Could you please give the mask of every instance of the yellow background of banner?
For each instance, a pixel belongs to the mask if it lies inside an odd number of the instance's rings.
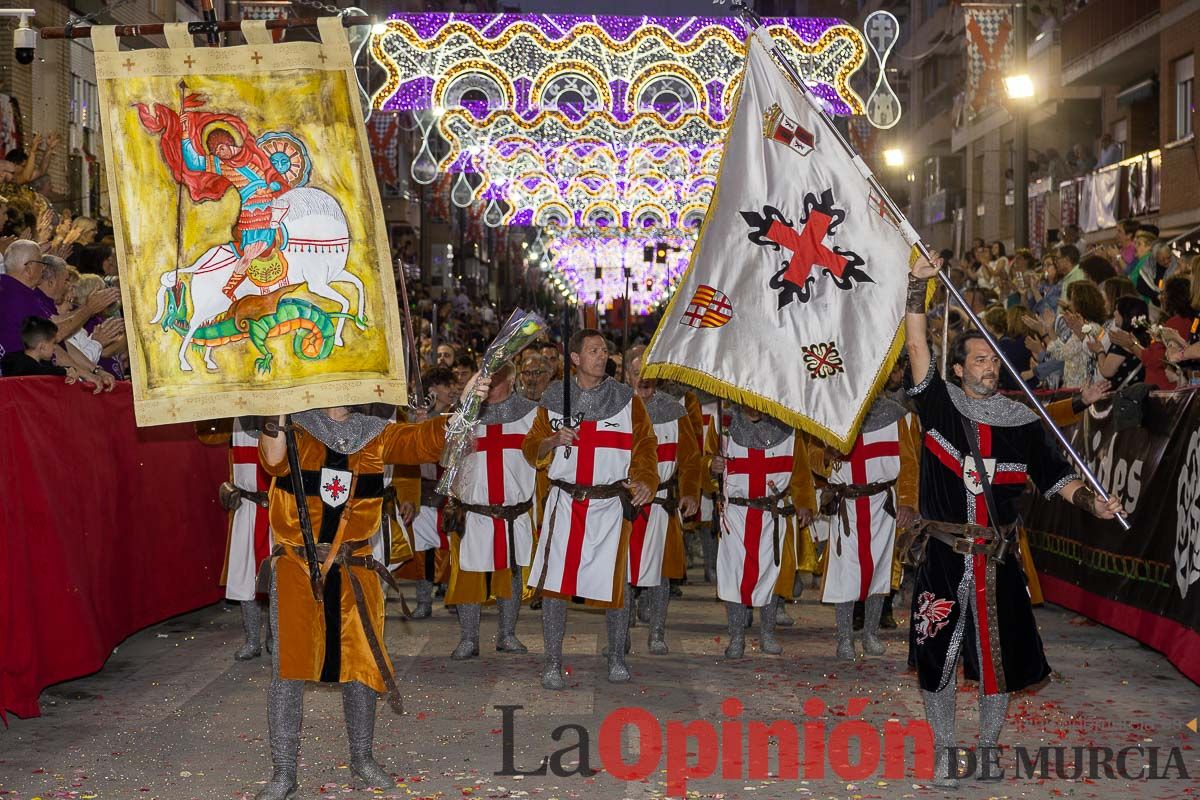
[[[138,424],[150,425],[246,414],[277,414],[318,407],[373,402],[406,403],[399,317],[388,241],[345,34],[336,18],[321,26],[322,42],[269,43],[259,30],[256,45],[197,49],[181,25],[173,47],[118,51],[110,29],[95,29],[96,61],[106,160]],[[348,319],[343,328],[344,343],[322,360],[304,361],[293,354],[293,333],[266,339],[273,361],[270,373],[256,373],[257,350],[248,339],[213,348],[217,370],[206,370],[202,351],[189,348],[190,373],[179,369],[180,334],[153,322],[162,277],[176,270],[179,189],[161,155],[158,135],[144,129],[134,104],[161,104],[179,113],[181,79],[205,101],[198,111],[236,115],[245,122],[254,140],[269,132],[289,132],[304,143],[313,167],[305,186],[326,192],[342,207],[350,240],[345,267],[364,284],[362,311],[354,284],[335,280],[330,286],[350,302],[349,314],[366,313],[365,332]],[[232,187],[217,201],[194,202],[182,191],[185,219],[179,268],[190,266],[214,246],[230,243],[240,204]],[[284,296],[310,302],[327,312],[340,312],[337,302],[315,295],[300,283]]]
[[[201,353],[191,352],[192,373],[181,372],[176,355],[182,338],[152,323],[161,275],[175,269],[177,186],[160,154],[159,137],[143,128],[133,103],[158,103],[179,110],[178,78],[167,76],[110,81],[111,109],[122,109],[111,121],[113,157],[119,171],[118,182],[125,252],[131,256],[122,266],[122,277],[131,281],[132,308],[125,309],[145,352],[147,388],[151,391],[172,387],[277,385],[315,375],[332,379],[366,371],[385,372],[388,362],[384,332],[374,319],[380,308],[380,283],[373,265],[379,262],[372,215],[353,212],[364,192],[364,181],[374,177],[357,158],[348,94],[339,73],[293,71],[250,76],[228,75],[188,76],[188,92],[203,94],[206,102],[202,110],[241,116],[255,138],[269,131],[287,131],[306,144],[313,166],[308,185],[332,194],[346,215],[351,242],[347,267],[364,282],[369,326],[361,332],[349,320],[344,329],[345,347],[337,347],[322,361],[300,361],[291,352],[291,335],[269,338],[266,345],[275,356],[270,374],[255,374],[253,362],[258,353],[248,340],[214,348],[213,357],[220,369],[216,372],[205,370]],[[184,194],[183,266],[191,265],[211,247],[229,241],[239,208],[237,191],[231,188],[220,201],[194,202]],[[308,293],[303,287],[286,296],[304,298],[328,311],[339,311],[334,302]],[[351,313],[357,313],[357,290],[344,281],[334,286],[351,301]]]

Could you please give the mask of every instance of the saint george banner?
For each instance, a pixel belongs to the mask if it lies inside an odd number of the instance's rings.
[[[242,22],[246,46],[197,49],[184,24],[166,26],[167,48],[119,51],[113,27],[93,28],[107,170],[138,425],[151,425],[248,414],[288,413],[316,407],[374,402],[406,403],[400,327],[386,232],[346,36],[338,17],[320,19],[321,42],[274,43],[263,22]]]
[[[862,418],[899,352],[910,251],[918,236],[869,179],[870,172],[815,104],[821,102],[801,90],[781,70],[760,38],[761,30],[750,41],[745,71],[715,193],[688,268],[645,355],[646,376],[676,380],[759,410],[847,451]]]

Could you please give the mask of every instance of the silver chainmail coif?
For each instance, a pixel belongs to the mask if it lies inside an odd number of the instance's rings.
[[[292,420],[328,448],[342,454],[348,455],[358,452],[370,441],[380,434],[389,423],[386,419],[352,412],[345,421],[335,421],[323,410],[318,409],[292,414]]]
[[[861,433],[871,433],[882,429],[902,419],[908,412],[907,408],[884,394],[880,394],[873,403],[864,419],[861,429]]]
[[[642,400],[651,419],[652,424],[657,425],[677,420],[688,414],[682,402],[661,391],[656,391],[650,398]]]
[[[514,391],[504,400],[498,403],[485,403],[477,423],[482,425],[503,424],[516,421],[523,418],[537,408],[537,404]]]
[[[777,419],[763,415],[758,422],[751,422],[740,407],[735,407],[732,412],[728,432],[731,439],[740,446],[752,449],[768,449],[782,442],[793,433],[793,429]]]
[[[974,399],[967,396],[962,388],[952,383],[947,383],[946,388],[953,403],[958,411],[971,420],[996,427],[1016,427],[1036,422],[1040,419],[1031,408],[1002,395],[995,394],[986,399]]]
[[[596,421],[610,418],[622,410],[630,401],[633,396],[632,388],[611,378],[607,377],[592,389],[582,390],[573,376],[571,382],[571,415],[582,414],[582,419]],[[563,410],[563,381],[555,381],[543,393],[540,406],[560,415]]]

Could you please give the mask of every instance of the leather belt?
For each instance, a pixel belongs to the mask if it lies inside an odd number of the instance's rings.
[[[516,520],[531,510],[532,506],[532,497],[522,502],[510,505],[498,504],[489,504],[479,505],[459,502],[458,507],[464,512],[473,513],[495,519],[503,520],[506,524],[509,558],[509,567],[513,568],[516,564],[515,535],[514,526]]]
[[[1009,546],[1015,539],[1020,524],[1016,522],[998,527],[999,535],[995,528],[967,523],[950,523],[923,519],[914,524],[914,529],[947,545],[955,553],[965,555],[985,555],[998,563],[1003,563]]]
[[[442,508],[448,503],[448,497],[438,493],[436,489],[438,481],[431,479],[421,478],[420,506],[436,508]]]
[[[618,496],[621,500],[624,519],[631,522],[636,516],[636,510],[633,506],[629,492],[620,481],[607,484],[593,485],[579,485],[552,478],[550,482],[551,487],[556,488],[570,496],[573,501],[583,501],[593,499],[609,499]],[[544,551],[548,560],[554,534],[557,510],[559,505],[556,501],[551,512]],[[544,561],[537,585],[534,592],[534,598],[541,598],[548,570],[548,563]]]
[[[821,499],[820,504],[822,513],[829,516],[838,516],[842,527],[842,535],[848,538],[852,536],[846,501],[886,493],[884,509],[893,519],[897,517],[894,488],[896,480],[865,484],[841,484],[827,483],[821,490]],[[842,537],[838,536],[834,547],[838,556],[842,556]]]
[[[382,497],[384,492],[384,477],[382,473],[358,474],[354,494],[354,499],[362,499]],[[305,495],[309,497],[321,497],[321,482],[322,474],[320,470],[301,470],[301,474]],[[277,479],[282,485],[291,480],[289,472]]]
[[[774,565],[779,566],[781,562],[781,555],[779,539],[779,523],[781,517],[795,517],[796,511],[790,500],[788,490],[782,490],[771,495],[757,498],[730,497],[725,499],[727,504],[750,508],[770,513],[772,517],[773,528],[772,539]]]
[[[659,492],[666,490],[666,497],[659,497],[657,493],[651,501],[651,504],[659,504],[670,515],[675,514],[678,509],[679,500],[678,493],[678,473],[672,475],[670,479],[660,484],[659,488]]]

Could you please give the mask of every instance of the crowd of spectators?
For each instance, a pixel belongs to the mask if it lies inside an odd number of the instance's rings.
[[[968,252],[956,260],[949,250],[940,254],[950,266],[950,277],[1029,387],[1036,390],[1075,389],[1104,380],[1117,392],[1140,384],[1165,391],[1196,383],[1200,354],[1200,256],[1181,259],[1170,243],[1160,237],[1158,229],[1126,219],[1117,228],[1116,241],[1085,249],[1076,229],[1067,229],[1057,247],[1048,247],[1040,260],[1024,249],[1008,254],[1003,243],[976,239]],[[949,325],[952,335],[968,324],[964,312],[951,306]],[[1014,392],[1021,387],[1006,373],[1001,387]],[[934,312],[944,320],[945,299],[939,296]]]
[[[8,377],[43,374],[62,375],[71,383],[81,381],[92,385],[97,392],[107,390],[128,374],[128,351],[121,307],[111,228],[101,221],[59,210],[47,199],[48,185],[47,171],[60,145],[56,137],[34,137],[28,150],[10,150],[0,164],[0,375]]]

